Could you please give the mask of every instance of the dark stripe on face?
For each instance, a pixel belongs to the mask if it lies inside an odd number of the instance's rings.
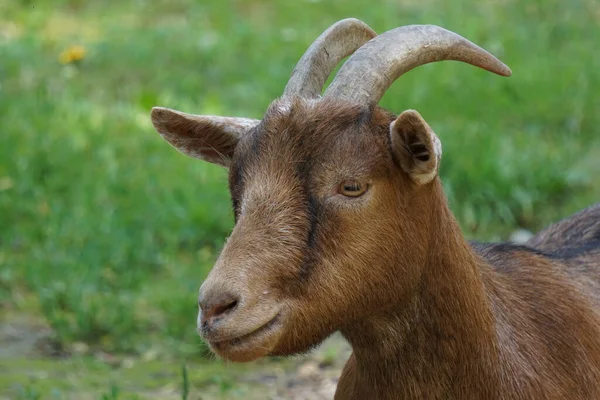
[[[316,235],[319,216],[320,205],[316,199],[311,193],[307,193],[308,198],[307,203],[307,212],[310,223],[308,233],[307,242],[307,246],[311,251],[316,249]]]
[[[234,216],[234,221],[237,223],[240,211],[239,206],[244,186],[245,185],[244,172],[248,164],[257,159],[260,151],[260,140],[263,131],[262,122],[250,131],[246,140],[250,141],[250,145],[241,146],[239,143],[236,151],[242,153],[237,156],[234,162],[231,166],[229,174],[229,186]]]
[[[233,213],[234,213],[234,221],[237,223],[239,212],[239,205],[241,194],[243,188],[242,169],[243,160],[239,160],[239,161],[232,165],[229,176],[229,188],[231,197]]]
[[[305,208],[307,217],[309,222],[306,239],[306,248],[304,252],[304,258],[300,267],[299,276],[302,281],[307,281],[313,271],[317,255],[317,235],[321,210],[320,204],[316,198],[312,193],[310,187],[310,175],[312,164],[311,160],[309,159],[304,162],[298,164],[296,173],[298,178],[302,184],[305,198]]]

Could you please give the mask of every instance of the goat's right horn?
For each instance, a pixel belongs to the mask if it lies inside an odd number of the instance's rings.
[[[367,25],[358,19],[348,18],[335,23],[320,35],[303,55],[295,67],[284,90],[283,96],[297,95],[306,98],[318,98],[327,79],[338,63],[375,36],[377,34]]]
[[[371,40],[355,52],[340,69],[337,75],[325,92],[324,96],[348,99],[361,104],[376,104],[393,82],[403,74],[418,66],[436,61],[451,60],[465,62],[503,76],[511,76],[511,70],[499,60],[485,50],[457,34],[440,27],[432,25],[410,25],[388,31]]]

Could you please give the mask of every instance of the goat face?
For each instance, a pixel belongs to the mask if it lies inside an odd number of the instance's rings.
[[[198,330],[218,355],[234,361],[246,361],[270,354],[288,354],[306,350],[346,324],[383,309],[406,294],[385,287],[402,278],[407,291],[412,290],[420,271],[412,266],[423,265],[424,223],[429,195],[441,153],[439,140],[415,111],[404,112],[395,122],[392,115],[377,107],[367,108],[337,100],[308,101],[298,98],[274,101],[260,123],[222,125],[207,117],[193,116],[165,109],[154,109],[153,120],[156,128],[168,141],[184,152],[228,166],[230,188],[236,224],[214,267],[200,290]],[[243,128],[232,134],[236,126]]]
[[[338,22],[324,32],[301,58],[281,98],[273,102],[261,120],[193,115],[163,108],[153,108],[152,117],[155,128],[173,146],[184,153],[229,168],[229,182],[236,224],[214,267],[200,289],[199,300],[198,330],[217,354],[232,361],[248,361],[267,355],[283,355],[304,351],[317,344],[334,331],[363,318],[384,311],[389,304],[398,304],[415,286],[426,257],[424,250],[432,232],[429,226],[432,198],[439,189],[436,176],[441,155],[440,142],[417,112],[409,110],[396,117],[375,105],[393,78],[423,63],[451,59],[464,61],[506,76],[511,71],[487,52],[457,35],[438,27],[414,26],[398,28],[378,36],[361,21],[350,19]],[[321,98],[321,89],[330,72],[340,60],[359,49],[350,57]],[[399,279],[403,290],[397,291]]]

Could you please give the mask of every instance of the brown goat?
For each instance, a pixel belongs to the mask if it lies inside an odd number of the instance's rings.
[[[385,91],[402,73],[428,62],[457,59],[508,77],[510,70],[489,53],[456,34],[435,26],[406,26],[378,35],[357,19],[339,21],[321,35],[301,58],[282,96],[271,104],[262,120],[195,115],[154,107],[151,118],[157,130],[168,142],[183,153],[227,167],[236,224],[215,265],[199,292],[198,331],[216,353],[227,360],[246,362],[270,355],[289,355],[309,350],[339,330],[354,348],[338,384],[336,399],[600,399],[600,205],[593,206],[539,233],[524,245],[467,243],[449,209],[437,173],[441,157],[441,143],[417,111],[404,111],[397,117],[376,105]],[[322,97],[322,86],[337,63],[352,53]]]

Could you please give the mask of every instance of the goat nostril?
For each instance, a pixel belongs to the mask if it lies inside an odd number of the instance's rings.
[[[233,309],[237,306],[237,300],[233,300],[226,304],[221,304],[214,306],[214,310],[212,314],[212,316],[218,316],[223,314]]]
[[[215,298],[204,300],[204,299],[199,302],[200,307],[202,311],[202,321],[207,322],[213,318],[219,317],[226,313],[231,311],[238,306],[238,299],[231,295],[222,295]]]

